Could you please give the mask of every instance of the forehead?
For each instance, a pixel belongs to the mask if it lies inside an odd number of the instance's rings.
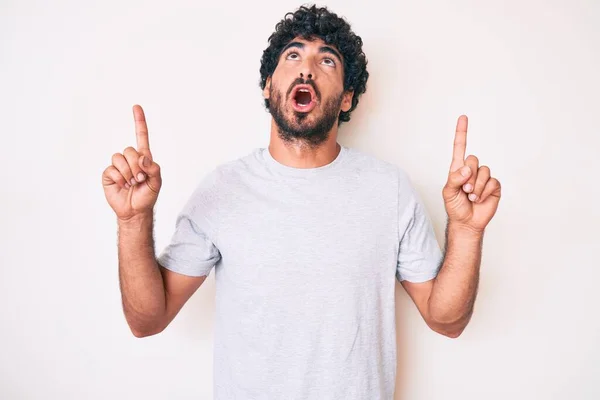
[[[305,44],[310,45],[317,46],[324,45],[325,43],[321,38],[317,37],[309,37],[307,38],[299,36],[296,36],[295,38],[290,41],[291,42],[295,41],[305,43]]]
[[[294,42],[298,42],[304,44],[304,48],[315,48],[317,49],[323,46],[331,47],[337,51],[340,51],[337,47],[332,44],[327,44],[325,41],[318,37],[314,37],[305,38],[300,36],[296,36],[296,37],[289,41],[288,44]]]
[[[336,57],[339,61],[343,63],[344,59],[340,51],[333,44],[329,44],[325,43],[325,41],[318,37],[311,37],[307,38],[305,37],[297,36],[289,41],[283,48],[280,53],[280,57],[287,49],[292,48],[303,49],[303,51],[316,52],[326,54],[330,54]]]

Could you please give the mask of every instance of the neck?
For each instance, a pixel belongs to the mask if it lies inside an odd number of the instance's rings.
[[[268,149],[273,158],[282,164],[296,168],[317,168],[331,163],[338,155],[341,148],[337,141],[337,122],[328,133],[326,140],[316,146],[300,139],[285,140],[280,137],[278,127],[273,119],[271,125],[270,141]]]

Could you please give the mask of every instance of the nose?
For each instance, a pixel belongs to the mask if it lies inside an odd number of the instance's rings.
[[[312,75],[313,74],[309,73],[308,72],[307,79],[312,79]],[[304,78],[304,75],[301,71],[300,76],[302,78]]]

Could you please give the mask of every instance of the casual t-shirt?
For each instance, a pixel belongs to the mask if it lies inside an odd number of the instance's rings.
[[[214,267],[216,291],[214,346],[214,398],[218,400],[244,399],[389,400],[393,398],[396,370],[395,281],[423,282],[436,277],[443,257],[426,210],[403,169],[359,150],[341,145],[340,151],[332,163],[316,168],[297,168],[284,165],[274,159],[267,148],[256,148],[243,157],[219,165],[203,178],[178,216],[172,240],[159,256],[158,262],[167,269],[189,276],[207,276]]]

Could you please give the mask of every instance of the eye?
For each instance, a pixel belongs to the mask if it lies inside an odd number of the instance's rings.
[[[331,58],[324,58],[323,61],[324,64],[328,66],[332,66],[332,67],[336,66],[336,65],[335,61]]]
[[[297,60],[299,58],[299,54],[293,50],[286,55],[286,59],[295,60]]]

